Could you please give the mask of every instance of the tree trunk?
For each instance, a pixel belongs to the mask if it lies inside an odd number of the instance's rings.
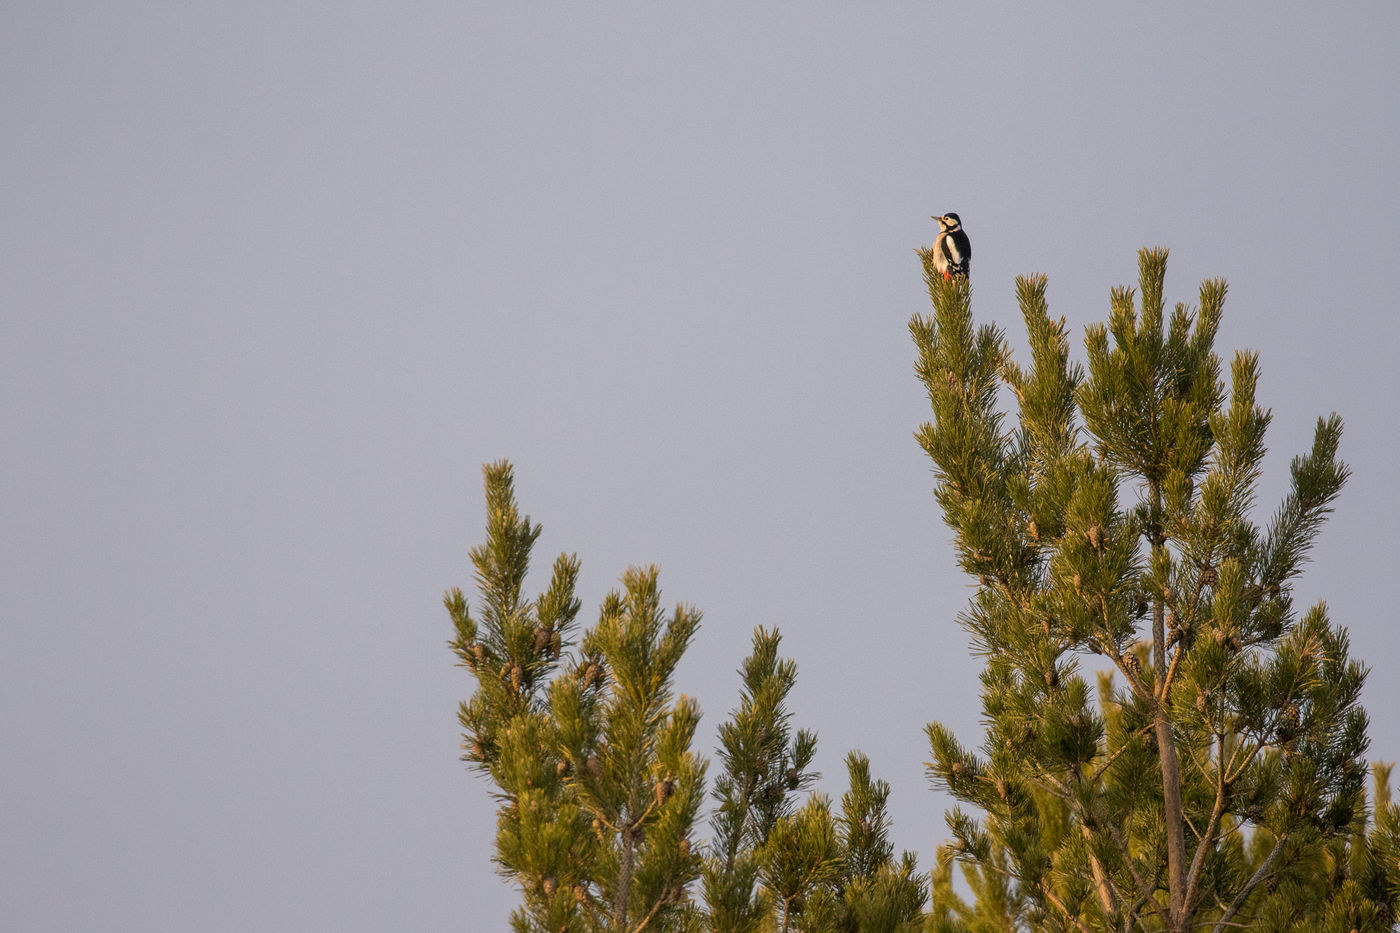
[[[616,900],[614,907],[614,927],[617,933],[626,933],[627,909],[633,870],[633,838],[630,824],[624,824],[621,834],[622,844]]]
[[[1165,634],[1165,600],[1157,599],[1153,604],[1154,682],[1153,723],[1158,749],[1164,799],[1164,817],[1168,862],[1169,913],[1172,933],[1185,933],[1188,929],[1186,894],[1188,868],[1181,791],[1179,763],[1167,707],[1168,697],[1164,689],[1167,673],[1167,648]],[[1160,484],[1153,480],[1150,488],[1153,511],[1152,544],[1154,554],[1165,547],[1165,540],[1159,525],[1162,503]]]

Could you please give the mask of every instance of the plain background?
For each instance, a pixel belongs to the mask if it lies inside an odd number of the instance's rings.
[[[737,700],[737,674],[754,625],[779,626],[799,667],[795,721],[819,732],[823,789],[840,794],[845,751],[859,746],[894,788],[895,845],[932,857],[948,800],[927,787],[923,724],[937,717],[977,743],[977,666],[954,619],[967,597],[913,432],[928,415],[905,322],[928,307],[913,247],[933,241],[932,213],[959,211],[974,242],[975,311],[1023,347],[1013,277],[1047,272],[1051,304],[1075,333],[1107,315],[1109,287],[1135,282],[1139,246],[1171,247],[1168,300],[1193,303],[1200,279],[1224,275],[1232,284],[1218,348],[1257,348],[1274,421],[1260,519],[1272,510],[1319,414],[1345,416],[1344,456],[1355,472],[1297,593],[1302,604],[1324,597],[1374,671],[1366,689],[1374,758],[1399,758],[1396,598],[1396,258],[1400,7],[1393,3],[1096,5],[896,3],[865,11],[843,4],[118,4],[6,3],[0,20],[0,915],[13,930],[501,930],[516,895],[491,872],[494,812],[486,784],[460,765],[455,710],[474,682],[451,662],[442,590],[471,584],[467,553],[484,529],[480,464],[512,458],[523,508],[545,526],[536,566],[577,550],[586,623],[628,563],[659,563],[667,599],[699,605],[706,619],[677,684],[703,704],[702,751]]]

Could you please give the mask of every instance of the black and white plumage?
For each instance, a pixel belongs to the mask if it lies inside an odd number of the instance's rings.
[[[954,277],[968,277],[970,270],[971,247],[969,239],[961,224],[959,216],[955,213],[932,217],[939,222],[940,228],[939,234],[933,248],[934,268],[946,279]]]

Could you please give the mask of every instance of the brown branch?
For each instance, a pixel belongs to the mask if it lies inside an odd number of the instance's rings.
[[[641,920],[637,926],[633,928],[632,933],[641,933],[649,924],[663,905],[668,901],[664,894],[656,902],[646,916]]]
[[[1161,874],[1160,864],[1150,883],[1144,880],[1137,869],[1126,841],[1116,826],[1109,824],[1108,830],[1111,837],[1120,850],[1127,868],[1139,890],[1139,896],[1127,913],[1129,917],[1136,916],[1142,907],[1149,904],[1166,926],[1169,918],[1162,912],[1161,907],[1152,896],[1160,882]]]
[[[1252,749],[1246,756],[1236,769],[1225,778],[1227,782],[1232,783],[1240,776],[1245,768],[1251,763],[1253,759],[1264,747],[1264,743],[1260,742],[1255,744]],[[1236,758],[1239,753],[1239,749],[1231,756],[1230,766],[1233,767]]]
[[[1173,654],[1170,665],[1167,670],[1160,689],[1160,697],[1164,699],[1169,691],[1171,682],[1174,678],[1182,654],[1183,644],[1179,641]]]
[[[1072,795],[1068,787],[1044,769],[1039,769],[1039,778],[1051,785],[1050,791],[1066,801],[1071,799]]]
[[[1090,783],[1097,784],[1114,762],[1121,755],[1127,750],[1128,746],[1127,742],[1124,742],[1117,751],[1110,755],[1100,768],[1096,770],[1090,779]],[[1132,736],[1145,735],[1152,728],[1151,724],[1147,724],[1136,731]]]
[[[1211,848],[1214,836],[1218,828],[1220,819],[1225,807],[1228,786],[1225,781],[1223,769],[1217,769],[1216,794],[1211,814],[1204,834],[1200,839],[1188,876],[1185,898],[1185,907],[1188,912],[1192,910],[1198,892],[1198,888],[1207,853]],[[1223,755],[1223,736],[1217,733],[1217,739]]]
[[[1118,898],[1115,886],[1104,870],[1102,865],[1097,857],[1088,846],[1093,834],[1089,827],[1083,823],[1081,818],[1081,831],[1086,843],[1086,851],[1088,855],[1091,871],[1105,915],[1111,916],[1118,912]]]
[[[1281,852],[1289,836],[1285,834],[1278,838],[1272,850],[1258,869],[1232,901],[1214,927],[1212,933],[1223,933],[1226,927],[1232,925],[1229,922],[1239,910],[1255,887],[1266,877],[1274,862]]]
[[[1089,844],[1094,836],[1089,823],[1098,821],[1089,811],[1089,807],[1077,802],[1074,808],[1077,812],[1080,820],[1081,833],[1086,843],[1086,850],[1095,884],[1105,915],[1111,916],[1118,912],[1119,899],[1115,888]],[[1084,783],[1084,776],[1077,762],[1072,770],[1076,785],[1082,787]]]
[[[1162,867],[1160,863],[1150,885],[1145,885],[1133,909],[1133,914],[1136,915],[1142,906],[1150,906],[1161,921],[1165,929],[1170,927],[1170,916],[1157,901],[1154,895],[1161,881]]]
[[[1071,922],[1083,933],[1094,933],[1078,916],[1070,914],[1067,908],[1063,903],[1050,889],[1046,883],[1042,883],[1042,894]]]

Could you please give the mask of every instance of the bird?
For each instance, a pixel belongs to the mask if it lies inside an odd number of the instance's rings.
[[[931,217],[939,222],[940,230],[932,252],[935,268],[945,279],[968,276],[970,269],[971,248],[969,239],[961,224],[958,214],[954,213]]]

